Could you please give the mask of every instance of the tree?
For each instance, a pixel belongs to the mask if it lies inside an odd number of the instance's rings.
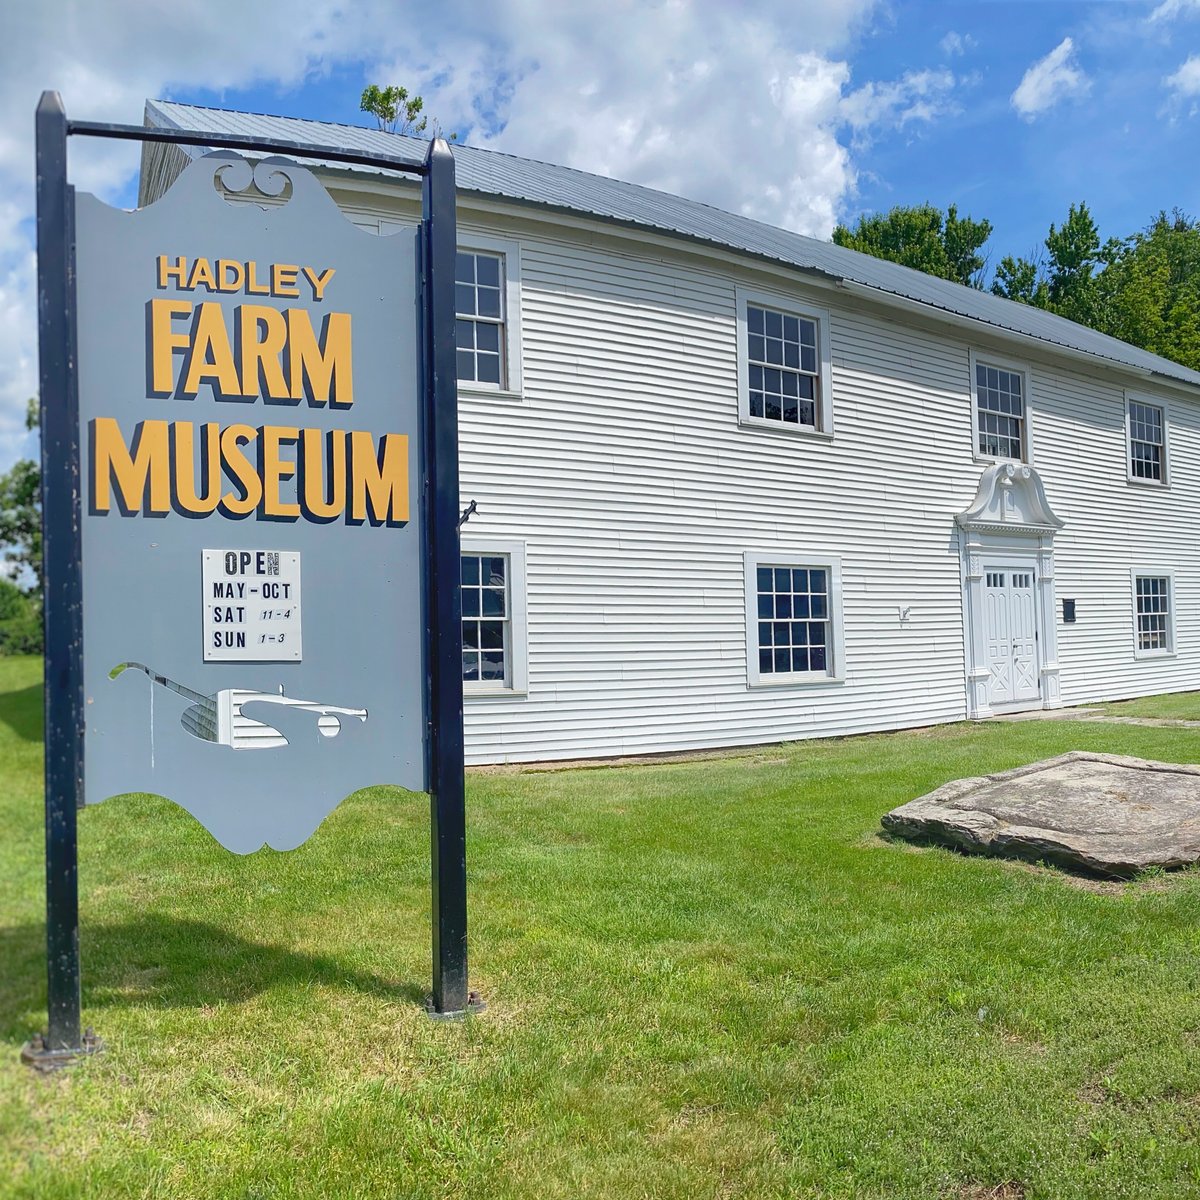
[[[1120,243],[1098,280],[1107,333],[1200,371],[1200,223],[1176,209],[1170,216],[1164,211],[1144,230]]]
[[[840,224],[834,229],[833,240],[836,244],[904,265],[938,277],[975,287],[981,287],[987,258],[979,252],[993,230],[990,222],[958,217],[956,205],[950,205],[945,214],[930,204],[909,207],[897,206],[885,214],[861,215],[854,230]]]
[[[359,110],[375,115],[381,131],[422,138],[431,121],[427,115],[423,115],[424,101],[420,95],[410,95],[406,88],[396,85],[381,87],[374,83],[367,86],[362,93]],[[444,137],[450,141],[457,140],[457,132],[444,134],[438,120],[433,118],[430,138]]]
[[[40,468],[32,460],[20,460],[7,472],[0,475],[0,546],[4,547],[4,559],[18,568],[18,578],[24,577],[24,589],[15,581],[0,576],[0,655],[42,652],[42,549],[40,483]],[[26,428],[31,431],[38,428],[39,416],[36,398],[27,403]]]
[[[0,655],[31,654],[41,653],[43,646],[41,614],[40,606],[34,598],[23,593],[12,581],[0,577]]]
[[[1048,308],[1048,288],[1039,260],[1005,256],[997,268],[991,289],[996,294],[1009,299],[1041,308]]]
[[[30,460],[19,460],[9,471],[0,475],[0,546],[4,546],[4,558],[28,576],[27,594],[40,598],[42,587],[42,554],[40,472],[38,464]],[[30,399],[27,406],[26,427],[32,431],[39,427],[37,399]]]

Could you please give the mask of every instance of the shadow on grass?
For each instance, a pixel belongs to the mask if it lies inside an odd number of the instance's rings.
[[[168,1008],[200,1007],[242,1002],[268,990],[319,986],[374,995],[389,1001],[424,1005],[428,989],[412,981],[395,979],[357,969],[334,957],[299,953],[280,946],[251,941],[220,927],[193,920],[148,914],[127,922],[89,925],[83,932],[83,1005],[86,1012],[109,1008],[161,1007]],[[31,1013],[36,1023],[44,1021],[45,991],[45,932],[41,923],[0,928],[0,1036],[26,1037]]]
[[[41,742],[43,738],[43,688],[39,683],[23,689],[0,693],[0,724],[6,725],[21,739],[28,742]]]

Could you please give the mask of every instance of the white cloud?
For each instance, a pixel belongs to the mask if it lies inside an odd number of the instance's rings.
[[[1176,120],[1183,107],[1187,105],[1187,116],[1195,116],[1200,109],[1200,55],[1192,55],[1180,65],[1176,71],[1163,79],[1163,83],[1170,93],[1170,97],[1163,111],[1172,121]]]
[[[1166,87],[1172,91],[1177,98],[1188,98],[1200,96],[1200,55],[1192,55],[1172,74],[1164,78],[1163,82]]]
[[[909,72],[896,81],[868,83],[846,96],[842,104],[843,117],[855,132],[857,144],[868,143],[872,132],[890,129],[900,129],[913,122],[929,122],[958,110],[954,97],[956,76],[948,70],[925,70],[917,72]]]
[[[1090,90],[1090,81],[1075,60],[1075,48],[1071,37],[1066,37],[1058,46],[1028,69],[1010,99],[1012,105],[1023,118],[1031,120],[1063,100],[1084,95]]]
[[[295,86],[336,66],[367,79],[398,80],[424,94],[427,109],[472,143],[603,173],[685,195],[815,236],[828,236],[856,185],[853,151],[879,131],[932,121],[952,109],[956,77],[949,72],[910,72],[898,80],[851,83],[849,52],[884,0],[761,0],[749,11],[721,0],[580,0],[568,5],[549,0],[412,0],[399,12],[394,0],[326,0],[299,6],[290,0],[175,0],[165,7],[124,0],[95,4],[24,1],[8,15],[0,109],[11,116],[0,131],[0,470],[22,447],[24,400],[36,390],[35,301],[31,245],[33,105],[42,86],[57,86],[74,117],[138,123],[144,98],[207,89]],[[72,177],[79,187],[111,196],[137,172],[132,148],[90,141],[72,148]]]
[[[1163,0],[1151,13],[1148,18],[1149,23],[1160,23],[1170,21],[1182,16],[1193,14],[1200,14],[1200,0]]]
[[[939,47],[944,55],[949,58],[963,55],[969,50],[975,48],[978,44],[976,38],[970,34],[960,34],[955,31],[948,31],[939,43]]]

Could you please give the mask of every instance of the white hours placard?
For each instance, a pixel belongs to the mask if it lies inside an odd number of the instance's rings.
[[[203,602],[203,640],[205,661],[298,661],[302,658],[300,552],[272,550],[206,550],[202,550]]]

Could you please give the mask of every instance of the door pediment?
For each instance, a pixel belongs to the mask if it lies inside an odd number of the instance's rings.
[[[956,523],[964,529],[989,532],[1026,533],[1038,535],[1053,534],[1065,525],[1049,508],[1042,482],[1036,469],[1028,464],[1006,462],[993,464],[983,471],[973,503],[964,511],[955,516]]]

